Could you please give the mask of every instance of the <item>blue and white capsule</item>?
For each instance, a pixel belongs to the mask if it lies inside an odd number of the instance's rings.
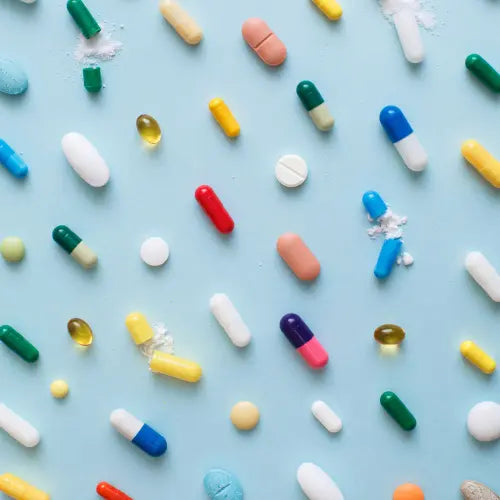
[[[406,165],[411,171],[423,171],[428,162],[428,156],[415,133],[400,108],[391,105],[384,107],[380,113],[379,119],[386,133]]]
[[[397,259],[400,254],[402,246],[402,240],[399,238],[394,238],[390,239],[386,239],[380,251],[379,256],[374,271],[375,276],[379,279],[384,279],[389,276],[395,263],[396,263]]]
[[[376,220],[381,217],[386,213],[388,208],[386,204],[378,192],[374,191],[368,191],[364,193],[362,198],[362,202],[371,219]]]
[[[24,178],[28,173],[28,167],[22,158],[2,139],[0,139],[0,163],[13,175],[18,178]]]
[[[167,449],[167,443],[165,438],[152,428],[125,410],[123,409],[115,409],[110,416],[110,421],[114,428],[128,440],[153,457],[158,457],[164,454]]]

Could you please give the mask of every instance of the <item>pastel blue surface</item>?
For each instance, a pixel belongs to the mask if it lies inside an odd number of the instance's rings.
[[[391,105],[383,108],[380,114],[379,119],[391,142],[395,143],[405,138],[411,134],[413,130],[401,109],[396,106]]]
[[[397,259],[401,252],[402,242],[400,238],[391,238],[383,241],[375,267],[374,274],[378,279],[384,279],[389,276]]]
[[[0,134],[30,165],[30,174],[21,182],[0,169],[2,200],[1,236],[20,235],[28,248],[25,260],[17,265],[0,262],[2,324],[12,324],[40,350],[40,360],[31,366],[7,349],[0,350],[1,400],[40,429],[42,440],[36,449],[26,449],[0,432],[0,471],[11,471],[52,494],[53,500],[95,500],[95,484],[104,479],[139,500],[161,497],[204,500],[203,477],[213,467],[227,468],[238,476],[249,500],[302,500],[294,474],[301,462],[313,461],[331,475],[348,499],[388,500],[398,483],[418,482],[429,499],[458,500],[462,480],[477,479],[500,492],[500,445],[476,443],[465,430],[467,411],[480,400],[500,400],[499,374],[487,377],[461,358],[458,344],[469,338],[500,360],[499,309],[468,276],[463,265],[466,252],[479,249],[500,270],[499,195],[460,156],[461,141],[474,137],[499,158],[497,98],[464,68],[466,54],[476,51],[497,67],[500,2],[491,0],[437,1],[438,36],[422,33],[428,57],[420,68],[406,63],[394,29],[382,16],[375,0],[344,2],[344,18],[330,24],[309,1],[261,0],[242,2],[183,0],[187,8],[204,28],[205,38],[198,47],[186,46],[160,16],[155,2],[132,0],[87,1],[97,20],[117,23],[116,38],[124,42],[123,53],[102,67],[105,88],[97,97],[86,94],[79,67],[72,58],[78,32],[62,0],[41,0],[30,6],[15,0],[0,0],[0,44],[4,56],[20,61],[30,77],[30,89],[20,97],[0,96]],[[188,384],[152,374],[124,326],[125,316],[138,309],[152,321],[164,321],[175,336],[177,354],[201,363],[205,374],[199,384]],[[360,198],[368,188],[381,192],[395,213],[409,216],[404,236],[406,249],[416,258],[412,268],[397,268],[383,284],[371,272],[382,242],[367,238],[368,221]],[[407,170],[379,124],[379,112],[386,103],[398,103],[412,121],[431,159],[421,175]],[[78,130],[90,139],[110,165],[111,181],[99,191],[84,183],[65,161],[59,143],[64,133]],[[117,434],[108,422],[111,410],[124,407],[167,435],[170,449],[162,458],[152,459]],[[304,318],[332,357],[326,369],[315,373],[293,351],[278,327],[281,316],[292,310]],[[262,16],[288,47],[288,61],[278,69],[267,68],[241,38],[240,25],[250,16]],[[287,230],[299,233],[323,265],[319,279],[310,285],[299,282],[275,252],[276,239]],[[253,340],[246,350],[235,349],[209,311],[209,298],[216,292],[227,293],[253,332]],[[101,259],[95,271],[85,271],[54,244],[50,232],[58,223],[75,227]],[[294,86],[309,78],[320,88],[337,123],[331,133],[318,132],[305,113]],[[229,238],[220,237],[193,197],[197,185],[212,184],[235,220],[237,228]],[[273,177],[276,160],[288,153],[300,154],[309,164],[309,180],[297,190],[284,190]],[[378,402],[384,389],[401,394],[419,422],[410,436],[394,426]],[[223,96],[242,126],[242,137],[229,142],[207,109],[210,98]],[[171,256],[163,269],[148,269],[138,257],[142,240],[158,234],[170,244]],[[373,329],[387,322],[403,326],[407,336],[397,357],[383,356],[373,338]],[[237,432],[229,421],[230,408],[241,399],[257,404],[263,417],[254,432]],[[162,126],[164,137],[157,151],[143,147],[134,124],[141,113],[151,113]],[[330,436],[313,418],[309,409],[316,398],[326,401],[344,421],[342,433]],[[83,317],[94,329],[94,343],[87,350],[75,346],[65,327],[71,317]],[[49,394],[49,383],[56,378],[66,378],[72,391],[66,400],[56,401]]]

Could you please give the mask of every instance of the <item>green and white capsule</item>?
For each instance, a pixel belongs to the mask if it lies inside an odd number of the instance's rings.
[[[89,269],[96,265],[98,258],[96,254],[84,243],[81,238],[65,225],[61,225],[54,228],[52,235],[53,239],[83,267]]]
[[[334,119],[329,110],[322,96],[312,81],[303,80],[297,86],[296,91],[302,103],[308,112],[312,120],[317,128],[322,131],[328,131],[334,126]]]

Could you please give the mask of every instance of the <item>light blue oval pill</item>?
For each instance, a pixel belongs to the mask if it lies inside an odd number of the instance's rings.
[[[377,219],[383,215],[384,215],[387,210],[387,205],[381,197],[378,192],[374,191],[368,191],[362,196],[362,201],[365,208],[369,214],[372,219]]]
[[[232,473],[223,469],[212,469],[204,476],[204,486],[207,494],[211,500],[243,500],[243,489],[237,477]]]
[[[11,95],[16,95],[24,93],[28,87],[28,77],[22,68],[15,61],[8,59],[0,59],[0,92]]]

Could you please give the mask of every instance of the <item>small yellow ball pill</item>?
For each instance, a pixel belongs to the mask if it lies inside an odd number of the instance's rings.
[[[56,380],[51,383],[50,388],[51,393],[54,398],[60,399],[64,398],[68,395],[69,391],[69,387],[66,381],[62,380]]]
[[[260,414],[257,406],[250,402],[246,401],[241,401],[234,405],[231,411],[230,416],[232,422],[234,426],[240,430],[250,430],[254,428],[258,423],[260,418]]]
[[[137,118],[136,122],[136,126],[139,133],[142,139],[150,144],[155,145],[159,143],[161,139],[162,135],[161,129],[157,121],[151,116],[146,114],[142,114]]]
[[[10,236],[3,239],[0,244],[0,252],[4,259],[9,262],[19,262],[24,258],[25,254],[25,247],[23,242],[20,237]]]
[[[484,373],[486,374],[490,374],[494,372],[496,368],[496,364],[495,360],[491,357],[476,344],[472,341],[468,340],[461,343],[460,347],[460,351],[463,356],[471,363]]]

